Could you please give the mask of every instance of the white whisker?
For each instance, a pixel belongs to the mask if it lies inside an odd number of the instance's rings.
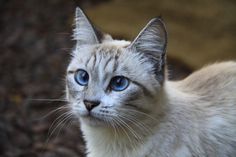
[[[30,101],[41,101],[54,102],[70,102],[68,100],[64,99],[49,99],[43,98],[40,98],[36,99],[27,99]]]
[[[119,108],[118,111],[121,110],[122,111],[123,109],[123,111],[132,113],[132,112],[136,114],[139,114],[145,116],[145,117],[150,119],[156,122],[158,122],[160,121],[156,118],[144,112],[132,109],[124,108],[126,109]]]
[[[137,129],[143,133],[144,130],[146,134],[147,135],[152,134],[152,131],[148,125],[146,125],[141,121],[136,120],[136,116],[135,115],[121,114],[119,115],[121,116],[126,120],[127,120],[133,124],[137,127]]]
[[[62,106],[60,107],[59,107],[51,111],[42,117],[37,120],[39,120],[44,119],[57,112],[59,112],[65,109],[69,109],[69,107],[67,106]]]

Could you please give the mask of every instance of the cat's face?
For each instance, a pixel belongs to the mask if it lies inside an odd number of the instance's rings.
[[[77,9],[76,16],[76,27],[74,36],[77,42],[76,47],[73,52],[73,56],[67,70],[66,85],[66,92],[68,101],[73,113],[81,119],[85,123],[92,125],[123,125],[128,122],[130,123],[130,119],[141,120],[146,117],[144,115],[153,112],[159,91],[160,91],[164,80],[164,70],[166,39],[166,34],[163,23],[160,19],[155,19],[150,22],[133,42],[121,41],[114,40],[107,36],[106,37],[94,29],[94,28],[80,9]]]

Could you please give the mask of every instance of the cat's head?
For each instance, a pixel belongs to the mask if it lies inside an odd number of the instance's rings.
[[[147,115],[157,111],[158,109],[157,103],[160,99],[159,94],[162,89],[162,86],[165,80],[165,54],[167,42],[167,35],[163,21],[159,18],[154,18],[149,22],[132,42],[120,40],[113,40],[109,35],[105,35],[96,29],[90,22],[81,9],[77,8],[76,13],[74,36],[76,42],[76,46],[72,53],[72,58],[67,70],[66,83],[66,92],[68,101],[73,113],[79,117],[85,123],[91,125],[111,124],[120,126],[127,122],[132,123],[131,119],[139,120],[147,118]]]

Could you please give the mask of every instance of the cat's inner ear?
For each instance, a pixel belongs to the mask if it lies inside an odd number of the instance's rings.
[[[146,57],[147,57],[150,62],[154,64],[155,69],[155,73],[159,81],[163,81],[164,79],[165,61],[165,57],[167,42],[167,33],[165,27],[165,25],[161,18],[154,18],[147,24],[135,39],[131,44],[129,47],[130,48],[134,51],[141,54]]]
[[[77,45],[89,45],[96,44],[100,43],[100,41],[102,37],[102,33],[95,28],[92,24],[87,17],[79,7],[76,8],[75,21],[75,27],[73,36],[74,40],[78,41],[77,42]]]

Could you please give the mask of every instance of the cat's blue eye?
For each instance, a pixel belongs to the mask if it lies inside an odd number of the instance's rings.
[[[74,75],[75,80],[79,85],[83,86],[87,86],[89,81],[89,76],[87,72],[84,70],[80,69],[75,72],[75,77]]]
[[[112,78],[110,84],[110,88],[115,91],[122,91],[126,89],[129,85],[129,79],[125,78],[127,77],[121,76],[116,76]]]

